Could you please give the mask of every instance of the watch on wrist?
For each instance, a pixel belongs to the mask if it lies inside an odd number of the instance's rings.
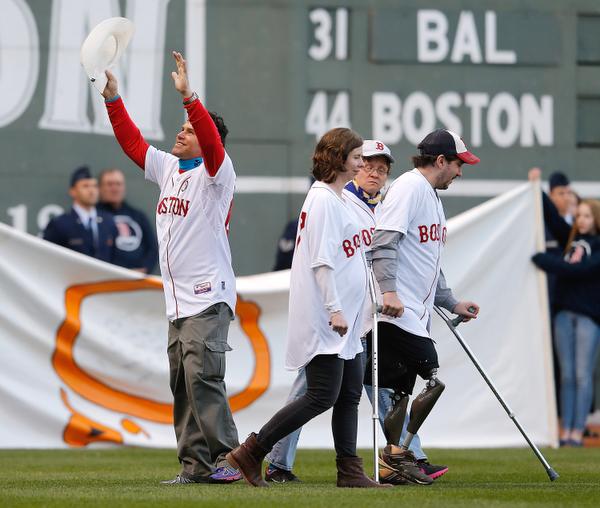
[[[183,105],[188,105],[198,99],[198,96],[196,92],[193,92],[191,96],[187,98],[184,98],[183,103]]]

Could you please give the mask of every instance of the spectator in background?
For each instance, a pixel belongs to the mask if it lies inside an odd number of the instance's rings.
[[[290,269],[291,267],[295,246],[297,227],[298,229],[298,219],[294,219],[287,223],[283,232],[277,243],[277,248],[275,265],[273,269],[275,271]]]
[[[573,204],[577,199],[574,193],[571,189],[568,177],[563,172],[553,172],[549,178],[549,194],[543,194],[544,217],[545,225],[546,251],[560,256],[562,252],[559,239],[554,235],[564,236],[563,245],[566,240],[566,236],[570,230],[572,219]],[[541,179],[542,172],[540,168],[534,167],[529,170],[528,177],[529,181],[536,181]],[[553,222],[552,227],[550,226],[549,221]]]
[[[554,172],[549,177],[549,195],[550,199],[556,208],[561,217],[563,217],[565,221],[571,225],[573,222],[572,208],[573,196],[574,194],[570,187],[570,182],[567,176],[561,172]]]
[[[573,203],[577,198],[571,189],[568,178],[562,172],[553,172],[549,178],[549,184],[550,190],[549,195],[542,193],[546,246],[546,252],[561,258],[571,229],[572,218],[568,211],[573,209]],[[548,274],[548,292],[551,314],[553,318],[555,314],[555,294],[556,278],[554,274]],[[533,167],[529,172],[528,179],[532,181],[541,180],[541,170]]]
[[[557,276],[556,295],[555,302],[557,313],[554,319],[554,339],[561,371],[560,399],[561,417],[560,446],[581,446],[586,418],[591,406],[592,400],[594,372],[600,338],[600,201],[592,200],[583,200],[578,207],[574,223],[566,243],[564,259],[548,253],[537,253],[532,259],[535,264],[542,269]]]
[[[125,178],[121,170],[114,168],[102,170],[99,176],[100,203],[97,209],[113,214],[119,235],[116,237],[114,264],[145,273],[151,273],[155,267],[158,259],[158,250],[156,236],[146,216],[143,212],[132,207],[125,201],[126,187]]]
[[[551,198],[543,191],[542,196],[544,220],[546,253],[560,259],[568,238],[571,226],[562,216],[567,213],[570,205],[569,180],[563,173],[556,172],[551,174],[549,180]],[[559,355],[554,338],[554,329],[551,325],[553,357],[555,392],[560,416],[561,412],[560,400],[561,382]],[[555,311],[556,277],[554,273],[547,273],[548,302],[551,322],[554,323]],[[531,182],[541,180],[542,172],[540,168],[535,167],[529,170],[528,178]]]
[[[95,207],[98,201],[98,187],[97,180],[91,174],[88,166],[83,166],[76,169],[71,176],[69,194],[74,201],[70,211],[54,218],[47,225],[43,235],[44,239],[70,249],[93,257],[100,260],[113,263],[115,256],[115,240],[118,233],[112,215]]]

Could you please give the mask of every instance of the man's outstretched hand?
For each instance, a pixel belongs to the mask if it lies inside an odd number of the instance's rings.
[[[178,92],[182,94],[183,98],[188,98],[194,93],[190,88],[187,73],[187,69],[186,62],[181,53],[173,51],[173,56],[176,62],[177,72],[172,72],[171,75],[173,79],[175,88]]]

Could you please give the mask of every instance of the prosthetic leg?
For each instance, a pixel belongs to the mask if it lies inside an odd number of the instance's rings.
[[[445,386],[437,377],[437,369],[432,369],[426,380],[426,386],[415,398],[411,406],[409,421],[407,428],[407,434],[404,442],[400,445],[402,449],[407,450],[413,438],[439,398],[445,387]],[[398,445],[408,405],[409,395],[403,392],[395,391],[392,396],[393,406],[384,420],[384,432],[388,445]]]
[[[414,400],[411,406],[411,410],[407,427],[407,433],[404,441],[401,445],[402,449],[407,450],[414,436],[418,431],[424,421],[429,414],[446,386],[436,377],[437,369],[433,369],[426,381],[425,387]]]
[[[397,485],[408,484],[430,485],[434,479],[430,477],[418,465],[412,452],[408,450],[413,438],[437,401],[446,386],[436,378],[437,369],[431,369],[426,378],[426,386],[415,398],[412,403],[406,437],[398,448],[407,409],[409,397],[408,393],[396,390],[392,396],[393,406],[384,420],[384,433],[388,444],[383,450],[380,463],[382,470],[381,476],[383,482]]]
[[[384,433],[388,445],[398,445],[401,435],[408,404],[409,398],[408,394],[395,391],[391,396],[392,402],[392,407],[384,419]]]

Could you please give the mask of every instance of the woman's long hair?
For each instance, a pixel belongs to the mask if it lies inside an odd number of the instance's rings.
[[[590,207],[594,220],[595,233],[596,235],[600,234],[600,201],[592,199],[586,199],[579,202],[578,208],[583,204],[587,205]],[[565,254],[568,254],[571,248],[572,243],[575,238],[579,233],[577,226],[577,213],[573,222],[573,223],[568,239],[565,250]]]

